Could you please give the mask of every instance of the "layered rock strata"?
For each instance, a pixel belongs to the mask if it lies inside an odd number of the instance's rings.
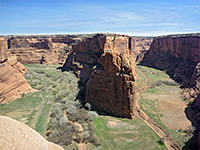
[[[37,35],[39,36],[9,36],[8,39],[8,51],[13,54],[16,54],[18,61],[24,64],[34,63],[47,64],[59,64],[57,63],[63,64],[67,57],[71,49],[72,45],[81,39],[76,36],[64,35],[57,35],[41,36]]]
[[[155,67],[162,70],[166,70],[171,76],[173,78],[179,82],[181,82],[185,87],[192,86],[191,83],[195,83],[191,80],[196,65],[200,60],[200,36],[198,35],[184,35],[182,36],[170,36],[160,37],[154,38],[153,42],[151,45],[150,50],[146,53],[144,58],[142,62],[142,64]]]
[[[7,43],[5,38],[4,40],[3,36],[0,41],[1,45],[0,46],[0,52],[4,51],[4,53],[0,53],[0,58],[3,58],[0,64],[0,104],[8,102],[20,97],[24,94],[34,91],[23,76],[27,70],[25,69],[27,68],[17,61],[17,57],[14,55],[7,53]]]
[[[94,36],[91,34],[87,34],[85,35],[38,35],[32,36],[34,35],[28,36],[8,36],[8,46],[9,52],[13,53],[11,54],[16,54],[17,56],[18,61],[24,64],[31,63],[52,64],[59,64],[57,63],[63,64],[68,56],[68,55],[72,49],[72,45],[76,44],[80,42],[86,38]],[[133,40],[135,56],[138,56],[137,61],[141,61],[145,53],[149,48],[152,41],[152,38],[148,37],[134,37]]]
[[[72,51],[63,67],[63,70],[73,70],[76,75],[80,78],[81,98],[85,97],[85,102],[91,103],[94,108],[98,110],[102,110],[117,116],[130,118],[134,112],[133,107],[134,109],[135,91],[136,93],[135,84],[136,77],[135,68],[135,62],[134,49],[133,45],[134,39],[128,36],[118,35],[97,35],[92,38],[87,38],[72,47]]]
[[[3,150],[65,150],[61,147],[53,143],[49,142],[46,140],[38,133],[34,130],[32,129],[28,126],[22,123],[8,117],[2,116],[0,116],[0,149]]]

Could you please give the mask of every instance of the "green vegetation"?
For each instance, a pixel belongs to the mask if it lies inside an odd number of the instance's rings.
[[[182,98],[181,91],[178,84],[174,81],[163,71],[162,71],[152,68],[144,66],[137,66],[137,71],[139,78],[137,82],[138,87],[138,91],[144,88],[144,85],[141,84],[145,82],[144,75],[143,77],[142,72],[147,77],[148,81],[148,89],[140,93],[140,98],[139,103],[142,110],[150,117],[156,122],[162,126],[169,134],[172,138],[173,138],[182,146],[184,146],[184,142],[188,141],[189,137],[190,138],[189,134],[185,135],[183,131],[181,130],[170,129],[163,121],[168,123],[166,124],[170,124],[170,121],[167,121],[173,119],[168,117],[170,113],[173,113],[173,117],[177,119],[174,121],[178,121],[179,116],[175,116],[182,112],[176,112],[176,110],[172,110],[175,112],[170,112],[171,107],[181,104],[181,101],[183,104]],[[174,127],[180,128],[181,126],[180,127],[174,123]],[[184,110],[182,113],[184,114]],[[159,141],[157,142],[161,144]]]
[[[23,97],[9,103],[0,105],[0,115],[8,116],[25,123],[37,131],[49,140],[61,145],[65,148],[77,149],[77,143],[93,143],[89,146],[92,148],[110,150],[132,149],[163,150],[167,148],[163,144],[162,139],[159,138],[154,131],[138,118],[136,116],[133,120],[113,117],[100,115],[99,118],[97,112],[91,111],[91,105],[87,102],[84,108],[81,104],[80,101],[76,99],[78,92],[78,80],[72,72],[62,72],[56,69],[59,65],[49,65],[27,64],[28,73],[25,76],[27,80],[33,88],[38,89],[37,92],[24,95]],[[187,141],[190,137],[185,135],[192,134],[192,129],[188,130],[175,130],[169,129],[167,125],[163,123],[163,118],[165,117],[165,113],[159,107],[166,94],[168,99],[171,99],[170,95],[177,95],[177,99],[179,98],[180,94],[179,86],[164,72],[155,69],[142,66],[138,66],[137,71],[138,76],[137,87],[140,92],[145,88],[145,83],[144,85],[145,78],[142,73],[144,73],[148,78],[148,89],[140,93],[140,98],[139,102],[142,110],[144,110],[153,120],[159,124],[175,139],[183,146],[185,141]]]
[[[140,150],[144,149],[155,150],[163,150],[167,148],[163,145],[160,145],[160,144],[156,142],[161,139],[156,135],[156,133],[155,132],[139,119],[139,118],[135,117],[134,120],[118,118],[115,117],[101,116],[99,118],[95,120],[94,125],[95,123],[95,131],[101,142],[101,145],[102,149],[107,150],[113,150],[113,149],[117,150],[128,149],[135,149]]]
[[[44,93],[34,92],[36,93],[32,93],[25,95],[25,96],[14,101],[10,102],[9,103],[0,105],[0,114],[3,115],[7,116],[25,123],[30,126],[30,127],[35,128],[35,124],[37,123],[37,112],[39,111],[41,103],[42,103],[42,98],[41,100],[40,93],[41,95]]]
[[[65,147],[72,143],[89,142],[99,146],[99,142],[97,138],[94,133],[94,128],[92,124],[93,120],[98,117],[98,114],[95,112],[83,109],[81,103],[76,98],[79,91],[78,88],[78,80],[72,72],[63,72],[57,69],[58,65],[50,65],[30,64],[26,64],[28,71],[25,75],[25,77],[29,83],[33,88],[38,90],[38,92],[32,93],[25,95],[21,98],[6,104],[0,105],[0,114],[3,115],[8,116],[25,123],[37,131],[49,140],[61,145]],[[87,104],[87,108],[90,109],[90,104]],[[71,144],[75,146],[77,144]]]

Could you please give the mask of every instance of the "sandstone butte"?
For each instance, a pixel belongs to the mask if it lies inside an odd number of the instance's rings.
[[[30,92],[34,91],[31,87],[27,82],[23,75],[24,75],[27,70],[26,69],[22,64],[17,61],[17,57],[14,55],[9,54],[11,53],[7,53],[7,42],[5,38],[4,37],[0,37],[0,104],[3,103],[5,103],[16,99],[17,98],[21,97],[23,93],[26,94]]]
[[[11,118],[4,116],[0,116],[0,149],[3,150],[64,150],[63,148],[53,143],[49,142],[46,140],[38,133],[34,130],[28,126]]]
[[[186,109],[186,114],[188,118],[196,128],[196,132],[199,133],[198,145],[198,149],[200,149],[200,93],[200,34],[192,34],[190,35],[179,35],[165,36],[154,38],[154,39],[148,52],[145,55],[142,64],[164,70],[173,78],[180,83],[181,83],[183,88],[188,88],[189,98],[195,102]],[[192,114],[187,111],[191,107],[198,112],[194,113],[196,114]]]
[[[83,98],[85,97],[85,102],[89,102],[94,108],[98,110],[102,110],[117,116],[131,118],[134,112],[133,107],[134,109],[136,87],[135,83],[136,77],[135,67],[136,65],[135,60],[136,58],[134,54],[134,38],[128,36],[122,35],[96,35],[92,38],[86,38],[77,44],[72,46],[72,51],[66,61],[63,67],[63,70],[72,70],[80,79],[79,83],[80,87],[80,97]]]

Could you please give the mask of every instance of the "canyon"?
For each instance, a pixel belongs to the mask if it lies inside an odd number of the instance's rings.
[[[80,79],[79,83],[80,87],[80,92],[79,97],[84,101],[92,103],[94,108],[100,107],[99,110],[103,110],[110,113],[118,116],[131,118],[131,114],[133,114],[132,106],[134,105],[135,79],[136,79],[135,69],[135,59],[141,60],[145,53],[149,48],[153,38],[137,37],[132,38],[127,36],[113,35],[97,35],[56,35],[20,36],[8,36],[7,44],[9,53],[16,55],[18,61],[24,64],[34,63],[47,64],[64,64],[62,70],[72,70]],[[103,99],[91,100],[100,96],[94,95],[91,93],[97,93],[101,94],[103,92],[109,93],[102,98]],[[103,67],[106,71],[100,73]],[[97,87],[97,80],[99,87],[96,89],[92,87]],[[96,82],[91,80],[95,78]],[[110,91],[106,90],[111,87]],[[87,81],[88,83],[87,89],[86,86]],[[113,100],[117,97],[117,101]],[[109,105],[105,104],[108,102],[109,100]],[[98,104],[104,104],[102,106]]]
[[[139,77],[136,73],[136,61],[142,65],[152,67],[160,70],[164,70],[173,79],[180,84],[183,91],[183,97],[186,102],[191,103],[185,111],[188,118],[196,128],[195,134],[196,138],[200,129],[200,94],[199,90],[200,86],[200,34],[160,36],[155,38],[141,37],[131,37],[126,35],[106,34],[93,34],[91,35],[61,35],[13,36],[1,37],[0,42],[0,90],[0,103],[5,103],[13,100],[29,92],[34,91],[26,81],[23,76],[27,70],[22,64],[29,64],[33,63],[40,64],[62,64],[61,71],[72,71],[79,79],[79,93],[78,98],[84,103],[90,103],[93,109],[119,117],[132,118],[136,115],[140,117],[145,116],[142,120],[154,130],[162,130],[162,136],[171,140],[173,144],[175,142],[169,137],[163,128],[156,123],[144,112],[140,108],[137,103],[138,99],[139,101],[136,81]],[[191,109],[196,110],[192,112],[187,111]],[[177,149],[181,149],[176,142]],[[200,135],[197,143],[200,144]],[[173,148],[173,145],[168,144]]]

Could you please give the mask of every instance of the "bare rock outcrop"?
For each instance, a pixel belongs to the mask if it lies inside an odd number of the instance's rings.
[[[63,70],[73,70],[76,75],[81,78],[79,82],[81,91],[80,90],[81,95],[80,96],[81,98],[85,97],[85,102],[91,103],[94,108],[98,110],[102,110],[117,116],[130,118],[134,112],[133,107],[134,109],[135,91],[136,93],[135,85],[136,75],[135,70],[135,66],[134,43],[133,45],[134,39],[128,36],[120,35],[97,35],[91,38],[87,38],[72,47],[72,52],[66,61],[63,67]]]
[[[8,117],[2,116],[0,116],[0,149],[3,150],[12,150],[10,149],[19,150],[64,150],[63,148],[53,143],[49,142],[46,140],[38,133],[34,130],[28,126],[22,123]]]
[[[8,102],[20,97],[24,94],[34,91],[23,76],[27,70],[25,69],[27,68],[17,61],[17,57],[15,55],[7,53],[7,46],[6,39],[2,38],[2,39],[0,42],[1,43],[5,43],[0,47],[0,51],[6,51],[6,59],[4,59],[4,61],[0,63],[0,104]],[[5,57],[5,53],[2,54],[4,55],[3,57],[0,55],[1,58]]]

